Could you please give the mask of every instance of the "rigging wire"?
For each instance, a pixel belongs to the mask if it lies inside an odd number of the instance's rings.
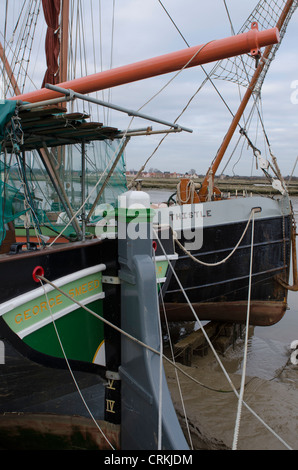
[[[239,400],[239,394],[237,390],[229,376],[212,343],[193,307],[167,255],[161,242],[156,233],[154,227],[153,230],[163,253],[167,259],[171,270],[186,300],[208,343],[216,359],[231,387],[231,391],[217,390],[200,382],[178,366],[175,362],[171,361],[167,356],[163,355],[163,358],[170,364],[195,383],[209,390],[224,393],[231,393],[232,390]],[[36,277],[41,281],[45,282],[54,289],[58,290],[59,292],[86,311],[114,329],[152,352],[160,356],[160,352],[131,335],[112,323],[104,317],[102,317],[80,302],[72,297],[51,281],[42,276],[37,275]],[[243,404],[272,434],[290,450],[292,449],[266,422],[251,409],[247,403],[243,400]]]
[[[234,36],[236,33],[235,29],[233,25],[230,13],[227,5],[226,0],[223,0],[224,5],[227,15],[230,24],[231,32]],[[236,65],[237,82],[238,86],[238,91],[240,100],[241,102],[241,92],[239,80],[238,68]],[[244,57],[240,56],[240,59],[242,63],[243,67],[247,77],[248,82],[249,82],[248,75],[243,58]],[[242,117],[244,121],[245,123],[245,115],[244,111]],[[236,59],[237,58],[234,58],[234,64]],[[231,60],[233,60],[232,57]]]
[[[159,395],[158,418],[158,444],[157,446],[158,450],[162,450],[162,402],[163,398],[162,391],[163,369],[163,356],[164,356],[162,332],[161,319],[159,314],[158,319],[159,341],[160,341],[159,364]],[[156,285],[156,311],[159,312],[158,293],[157,282]],[[155,254],[155,250],[152,249],[153,255],[153,262],[156,267]]]
[[[206,333],[201,321],[197,315],[179,279],[175,270],[169,260],[169,266],[189,306],[205,337],[217,361],[234,393],[239,400],[239,394],[228,374],[213,345],[207,333]],[[244,400],[243,404],[252,414],[258,420],[279,440],[284,444],[284,446],[290,450],[294,450],[263,420]],[[164,255],[168,260],[168,257],[161,242],[158,237],[154,229],[152,230],[154,231],[161,249]],[[256,209],[252,209],[253,212]]]
[[[47,293],[44,284],[40,278],[40,283],[42,287],[44,292],[51,317],[52,323],[63,355],[67,365],[69,371],[76,388],[81,399],[89,415],[97,428],[112,450],[116,450],[115,449],[99,425],[89,407],[81,391],[73,372],[66,354],[57,328],[49,301]]]
[[[179,378],[177,369],[175,366],[174,370],[179,394],[183,412],[184,420],[186,426],[187,432],[188,437],[191,448],[193,451],[193,443],[190,430],[189,424],[189,420],[187,419],[187,415],[185,405],[185,403]],[[161,301],[166,329],[169,340],[170,350],[173,364],[177,365],[176,364],[174,351],[168,322],[165,305],[164,302],[164,297],[163,292],[160,297]],[[154,260],[156,264],[155,256],[155,252],[154,254]]]
[[[226,0],[223,0],[224,6],[229,20],[232,34],[235,35],[235,30],[233,26],[231,18],[226,2]]]
[[[93,61],[94,69],[93,73],[96,73],[97,71],[97,63],[95,49],[95,34],[94,23],[95,17],[93,9],[93,2],[94,1],[90,0],[90,13],[91,19],[90,17],[91,25],[92,36],[93,54]],[[97,117],[99,122],[99,109],[100,108],[96,107],[97,113]],[[96,98],[98,98],[98,91],[96,91]],[[101,23],[100,21],[99,28],[100,30],[101,28]],[[100,1],[99,4],[99,8],[101,8],[100,5]]]
[[[114,160],[121,148],[125,140],[130,127],[134,119],[134,117],[132,117],[125,132],[124,132],[119,144],[109,160],[108,161],[106,166],[101,175],[98,179],[96,183],[90,192],[86,197],[85,201],[81,204],[79,208],[73,215],[68,222],[57,236],[51,243],[49,247],[56,243],[56,242],[62,235],[65,231],[71,224],[80,212],[81,213],[83,208],[85,207],[92,195],[100,184],[101,184],[102,180],[107,173],[109,168],[111,164]]]
[[[211,78],[214,70],[218,67],[219,61],[214,67],[210,73],[207,72],[205,68],[201,65],[201,68],[219,96],[222,101],[233,118],[234,118],[234,114],[224,98],[222,94],[216,86],[214,82]],[[253,107],[256,107],[258,115],[267,144],[270,149],[270,145],[267,133],[266,132],[263,120],[260,109],[259,110],[258,102],[261,102],[260,97],[260,91],[252,95],[253,97],[254,103]],[[189,43],[185,38],[181,31],[167,9],[166,9],[161,0],[157,0],[171,21],[177,31],[187,46],[190,47]],[[233,25],[230,12],[227,5],[226,0],[223,0],[224,8],[225,8],[230,25],[232,34],[235,34],[235,29]],[[241,134],[243,129],[247,129],[247,123],[249,122],[249,118],[245,119],[245,115],[243,112],[242,118],[244,122],[243,127],[239,122],[238,124]],[[249,82],[248,72],[242,56],[240,58],[245,73],[248,81]],[[237,146],[241,139],[238,139],[236,146],[229,159],[230,162],[232,156],[236,150]],[[241,94],[240,85],[238,82],[238,87],[240,99],[241,99]],[[246,139],[247,137],[246,131],[243,135]],[[233,169],[239,161],[239,160],[234,164]],[[236,66],[236,73],[238,73],[238,70]],[[227,165],[226,163],[225,167],[226,169]]]
[[[176,79],[176,78],[201,51],[205,47],[213,41],[209,41],[211,42],[206,43],[200,47],[186,64],[166,83],[163,87],[141,106],[138,110],[139,111],[145,107],[149,103],[159,95],[163,90],[169,86],[172,81]],[[128,187],[130,189],[133,185],[135,180],[138,179],[141,173],[145,168],[150,159],[152,158],[169,134],[165,134],[160,141],[153,151],[139,170],[137,174],[133,179]],[[199,88],[197,89],[181,112],[177,117],[174,122],[176,124],[178,120],[186,110],[194,98],[202,88],[208,80],[206,78],[203,82]]]
[[[31,82],[34,88],[38,88],[28,74],[28,70],[34,43],[34,37],[38,21],[40,10],[40,0],[30,3],[26,0],[23,4],[10,38],[7,37],[6,27],[4,25],[4,36],[2,32],[4,55],[10,66],[11,70],[17,84],[22,78],[22,83],[18,85],[21,91],[24,91],[27,81]],[[8,92],[11,87],[10,79],[5,72],[5,65],[1,65],[3,80],[5,82],[4,91],[4,96],[8,96]],[[5,12],[5,17],[15,12],[11,10]],[[9,6],[7,2],[6,8]],[[38,45],[40,46],[40,40]],[[14,89],[12,93],[14,95]]]
[[[4,57],[6,57],[6,34],[7,22],[8,4],[8,0],[6,0],[5,11],[4,18],[5,16],[4,35],[4,43],[3,45]],[[6,78],[6,74],[4,73],[5,67],[4,60],[1,68],[2,70],[1,76],[2,75],[4,83],[3,84],[3,90],[0,89],[0,92],[2,92],[0,98],[5,97],[5,89],[6,85],[5,84]],[[3,97],[2,95],[3,92]],[[9,80],[9,77],[8,78]]]
[[[112,69],[113,65],[114,44],[114,40],[115,20],[115,0],[113,0],[112,20],[111,33],[111,42],[110,61],[110,69]],[[112,90],[110,87],[108,90],[108,101],[110,104],[112,97]],[[110,114],[111,112],[109,108],[108,107],[107,114],[107,125],[109,125]]]
[[[115,325],[111,322],[105,318],[100,316],[82,303],[70,296],[67,292],[63,291],[60,287],[56,285],[51,281],[42,276],[35,276],[37,277],[44,282],[45,282],[54,289],[58,290],[62,294],[70,300],[89,313],[95,317],[101,320],[101,321],[138,344],[159,356],[161,352],[144,343],[131,335]],[[188,378],[196,384],[208,390],[220,393],[230,393],[233,391],[229,390],[216,389],[203,383],[199,381],[195,378],[182,369],[175,363],[170,360],[166,355],[163,355],[163,359],[173,366],[186,377]]]
[[[258,87],[260,88],[251,95],[254,101],[253,109],[255,107],[257,111],[259,121],[257,122],[261,124],[265,144],[264,145],[265,153],[267,154],[266,143],[269,150],[269,152],[273,160],[274,166],[278,165],[277,164],[272,154],[270,141],[264,124],[264,115],[262,107],[261,92],[261,86]],[[242,56],[240,58],[246,77],[248,85],[250,83],[249,74],[247,70],[247,67]],[[223,0],[224,4],[231,27],[232,32],[235,34],[235,30],[232,23],[231,16],[227,7],[226,0]],[[281,32],[281,41],[285,33],[285,29],[293,12],[298,6],[294,6],[291,14],[290,12],[288,18],[289,19],[285,22],[285,26]],[[264,3],[262,6],[260,1],[255,9],[256,13],[259,13],[261,20],[262,16],[261,10],[264,9]],[[271,59],[267,59],[268,63],[273,60],[277,49],[280,47],[278,45],[272,55]],[[265,25],[268,27],[273,26],[268,19],[268,24]],[[239,80],[237,80],[239,91],[240,94],[240,84]],[[248,118],[244,126],[244,130],[247,126]],[[263,73],[262,84],[266,75]],[[238,77],[238,68],[236,65],[236,72]],[[278,18],[278,15],[275,19],[275,25]],[[245,136],[249,144],[249,139]],[[269,10],[265,13],[269,14]],[[237,163],[233,165],[233,169]],[[278,2],[275,2],[276,7]],[[236,62],[236,57],[233,61]],[[275,169],[273,173],[276,173]],[[250,18],[252,19],[252,14]]]
[[[210,82],[230,113],[234,118],[234,115],[232,111],[214,83],[214,82],[211,78],[211,77],[213,70],[217,67],[217,63],[209,74],[203,66],[204,65],[200,65],[201,68]],[[187,46],[187,47],[191,47],[187,41],[183,35],[172,17],[166,9],[162,3],[161,0],[158,0],[158,1],[164,10],[178,32]]]
[[[182,111],[184,112],[184,111],[186,108]],[[160,2],[160,3],[161,3],[162,2]],[[195,96],[195,95],[194,94],[194,96]],[[141,108],[140,107],[140,109],[141,109]],[[181,112],[181,114],[182,114],[182,113]],[[179,117],[180,117],[180,116],[179,115]],[[178,119],[178,118],[177,117],[177,119]],[[160,1],[160,0],[159,0],[159,1]]]
[[[177,25],[171,16],[168,11],[163,4],[161,0],[158,0],[158,1],[166,13],[170,20],[171,21],[178,32],[187,46],[190,47],[189,43],[187,41],[181,31],[178,27]]]
[[[100,53],[100,70],[103,71],[103,50],[102,31],[102,5],[101,0],[99,0],[99,33]],[[106,117],[106,109],[104,106],[103,111],[103,121],[104,123],[107,122]],[[101,92],[102,96],[102,100],[105,101],[105,90],[102,90]]]

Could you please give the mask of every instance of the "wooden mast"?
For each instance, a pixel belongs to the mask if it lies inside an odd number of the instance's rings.
[[[266,47],[262,57],[259,62],[258,66],[252,78],[249,86],[243,98],[238,110],[233,119],[226,135],[211,166],[206,175],[199,192],[199,196],[201,203],[207,199],[210,176],[214,181],[214,176],[219,166],[241,118],[250,99],[253,93],[259,77],[262,72],[274,44],[271,44]],[[293,0],[288,0],[280,17],[277,23],[276,28],[280,31],[293,4]]]
[[[68,62],[68,36],[69,14],[69,0],[62,0],[62,7],[61,22],[60,29],[61,33],[60,57],[59,82],[63,82],[67,81],[67,76],[68,70],[67,66]]]
[[[189,48],[176,52],[164,55],[125,66],[120,67],[73,80],[64,82],[59,84],[60,88],[70,89],[81,94],[85,94],[155,76],[168,73],[187,68],[230,57],[247,53],[256,54],[260,48],[269,44],[275,44],[279,42],[279,32],[277,28],[273,28],[264,31],[260,31],[253,29],[249,32],[226,38],[219,40],[215,40],[202,45]],[[58,97],[62,94],[43,88],[29,93],[16,96],[11,99],[29,102],[33,103]]]

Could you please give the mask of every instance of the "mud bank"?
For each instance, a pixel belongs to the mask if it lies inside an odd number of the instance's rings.
[[[197,357],[191,367],[178,364],[181,368],[203,385],[199,385],[178,372],[185,408],[188,419],[193,449],[214,450],[230,450],[232,446],[237,412],[238,400],[218,364],[211,351],[204,357]],[[289,361],[277,371],[272,379],[266,379],[255,376],[247,376],[244,399],[251,409],[293,450],[298,450],[298,368]],[[243,406],[237,449],[242,450],[290,450],[274,435],[249,411]],[[239,342],[235,349],[231,348],[221,358],[235,387],[239,390],[241,382],[241,371],[234,372],[238,366],[243,353],[243,343]],[[185,420],[174,368],[170,364],[165,364],[166,375],[175,408],[186,436],[188,436]]]

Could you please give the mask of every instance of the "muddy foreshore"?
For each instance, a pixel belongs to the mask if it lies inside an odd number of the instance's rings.
[[[183,408],[174,367],[165,362],[165,373],[174,405],[182,427],[191,447],[195,450],[228,450],[232,449],[238,404],[238,400],[213,353],[209,350],[207,356],[195,356],[192,365],[188,367],[178,363],[179,367],[197,380],[201,385],[194,382],[178,371],[178,375],[186,413],[188,417],[189,432],[186,427]],[[241,416],[237,450],[289,450],[288,446],[293,450],[298,450],[298,368],[289,361],[290,353],[281,345],[274,344],[275,349],[280,347],[283,357],[280,362],[281,366],[273,372],[271,378],[262,378],[256,369],[256,375],[252,374],[254,368],[250,368],[250,374],[246,376],[244,400],[260,419],[256,418],[252,413],[243,406]],[[219,356],[235,388],[239,391],[241,382],[241,367],[243,355],[243,340],[238,339],[235,346],[230,346],[224,355]],[[258,346],[254,345],[254,354],[259,350],[259,360],[267,362],[265,356],[272,357],[273,352],[269,343],[259,341]],[[277,437],[263,424],[262,419],[282,440]]]

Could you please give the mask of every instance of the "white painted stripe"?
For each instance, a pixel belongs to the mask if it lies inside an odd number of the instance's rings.
[[[17,335],[22,339],[27,336],[45,326],[52,323],[52,317],[55,321],[58,319],[74,311],[75,310],[81,307],[75,303],[74,303],[56,313],[51,316],[50,313],[48,317],[18,332]],[[92,302],[96,300],[103,299],[106,295],[102,292],[103,293],[96,294],[85,299],[80,301],[81,304],[85,305]]]
[[[103,366],[106,366],[106,362],[105,347],[105,341],[103,340],[99,346],[96,352],[92,361],[95,365],[96,364]]]
[[[171,260],[177,260],[178,258],[178,254],[170,254],[172,255],[163,256],[165,255],[155,256],[154,259],[156,262]]]
[[[0,316],[22,305],[43,295],[44,293],[44,289],[48,293],[55,289],[51,285],[47,284],[31,291],[25,293],[17,297],[5,302],[0,305]],[[57,287],[61,287],[69,283],[77,280],[87,276],[93,274],[104,271],[107,265],[101,264],[94,266],[78,271],[72,273],[66,276],[57,279],[53,282]]]
[[[157,278],[157,283],[164,283],[165,282],[167,278],[165,277],[161,278]]]
[[[287,197],[279,200],[274,200],[264,196],[254,196],[252,197],[241,197],[224,200],[207,202],[198,204],[179,206],[172,206],[165,208],[155,209],[154,223],[161,221],[165,224],[172,225],[174,231],[176,231],[180,234],[181,230],[195,229],[241,222],[246,222],[249,218],[252,208],[257,207],[261,207],[263,211],[255,215],[255,219],[262,219],[279,217],[290,214],[290,208]],[[183,209],[185,220],[178,217],[182,212],[181,206]],[[187,210],[189,214],[194,214],[194,218],[187,219]]]

